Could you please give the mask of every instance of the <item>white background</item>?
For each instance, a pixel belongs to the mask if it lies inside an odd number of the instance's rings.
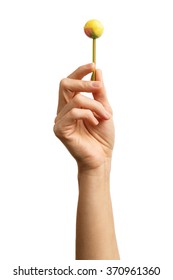
[[[83,27],[86,21],[93,18],[99,19],[105,27],[104,35],[97,42],[97,66],[102,69],[109,99],[113,109],[116,131],[116,143],[113,158],[111,181],[111,189],[116,231],[121,258],[124,262],[143,266],[147,264],[156,265],[166,264],[172,255],[173,245],[172,215],[173,209],[172,196],[173,178],[173,124],[173,10],[172,1],[149,0],[117,1],[42,0],[18,1],[0,1],[0,214],[1,218],[0,237],[1,271],[4,279],[13,279],[11,270],[19,265],[26,267],[43,265],[48,266],[58,265],[60,262],[67,265],[75,259],[75,224],[77,200],[77,172],[76,163],[53,133],[53,125],[57,107],[59,81],[70,73],[80,65],[91,62],[91,40],[83,33]]]

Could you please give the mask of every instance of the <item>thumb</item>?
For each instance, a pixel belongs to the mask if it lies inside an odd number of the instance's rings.
[[[102,85],[98,90],[99,91],[94,92],[93,95],[94,99],[98,101],[109,111],[111,111],[110,104],[109,104],[106,92],[106,89],[104,85],[102,71],[100,69],[96,69],[96,81],[100,81]]]

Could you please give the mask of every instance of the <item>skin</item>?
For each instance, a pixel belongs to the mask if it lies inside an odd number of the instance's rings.
[[[104,84],[101,70],[96,70],[97,81],[88,81],[82,80],[86,75],[94,71],[94,64],[88,64],[80,67],[67,77],[60,82],[59,93],[59,102],[54,127],[54,133],[63,143],[76,160],[78,167],[78,175],[79,193],[76,224],[76,260],[108,260],[119,259],[119,255],[115,233],[110,191],[110,179],[111,161],[114,144],[114,127],[112,115],[112,110],[108,101]],[[93,99],[82,95],[81,92],[85,92],[92,93]]]

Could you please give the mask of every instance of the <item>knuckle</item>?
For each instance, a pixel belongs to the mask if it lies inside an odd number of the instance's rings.
[[[71,117],[75,118],[74,117],[77,115],[77,109],[76,108],[72,108],[70,112]]]
[[[67,82],[67,78],[63,78],[60,82],[59,87],[61,88],[59,89],[63,89],[66,88]]]
[[[55,135],[56,135],[59,139],[61,134],[60,131],[57,126],[54,125],[53,130]]]
[[[57,120],[53,127],[53,131],[56,136],[56,137],[60,139],[62,136],[62,129],[60,124]]]
[[[91,82],[92,83],[91,81],[85,81],[85,84],[87,88],[91,88],[92,86]]]
[[[73,99],[73,103],[76,105],[80,104],[82,101],[82,95],[78,94],[76,94]]]

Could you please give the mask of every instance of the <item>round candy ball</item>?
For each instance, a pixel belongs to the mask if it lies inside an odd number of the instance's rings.
[[[104,30],[104,28],[101,22],[97,20],[93,19],[88,21],[87,21],[84,27],[84,31],[87,36],[93,39],[99,38],[102,34]]]

